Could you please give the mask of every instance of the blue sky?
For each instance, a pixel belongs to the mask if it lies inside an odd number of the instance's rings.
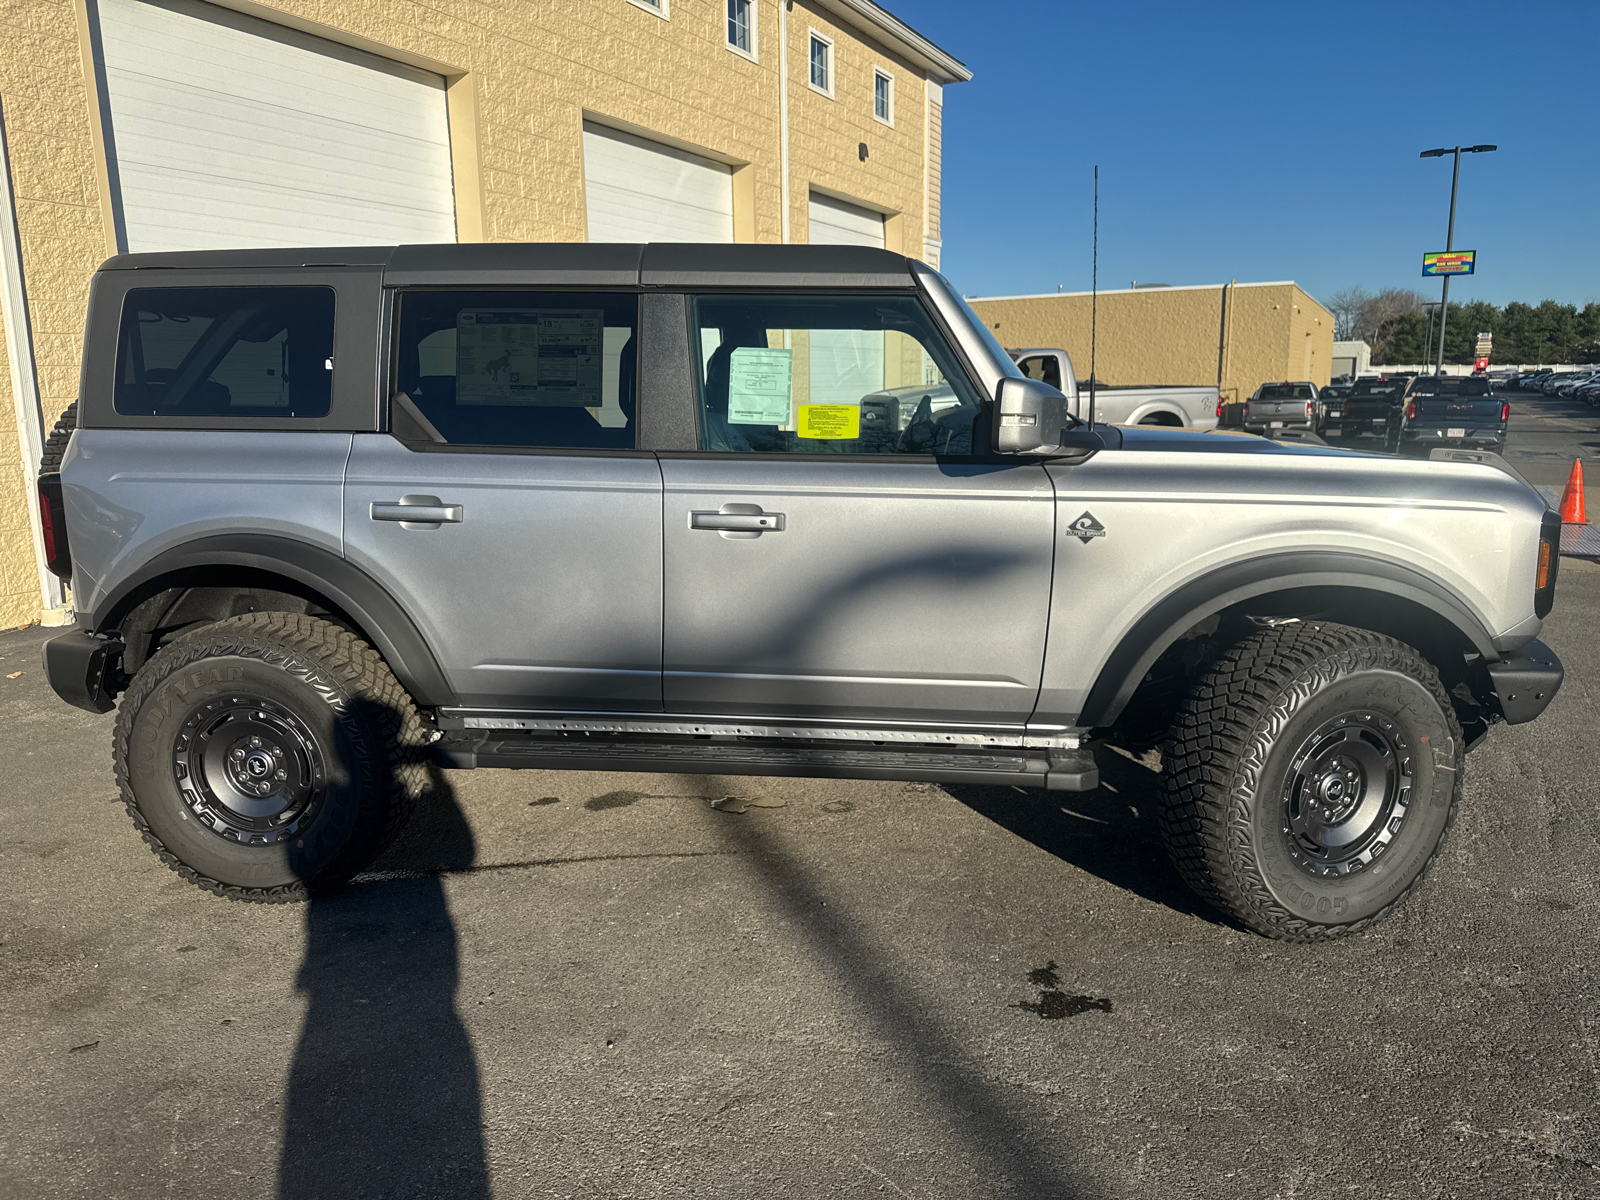
[[[1584,302],[1600,298],[1600,90],[1590,58],[1600,39],[1600,2],[1438,3],[1355,1],[1341,6],[1282,3],[1062,3],[1045,0],[886,0],[886,6],[971,67],[974,81],[946,89],[943,268],[960,290],[973,296],[1089,289],[1092,169],[1100,164],[1100,286],[1125,289],[1132,280],[1184,284],[1295,279],[1320,299],[1347,285],[1414,287],[1432,295],[1439,283],[1420,279],[1421,254],[1444,248],[1451,161],[1418,159],[1420,149],[1495,142],[1498,153],[1463,156],[1455,246],[1480,251],[1477,276],[1452,282],[1452,299]]]

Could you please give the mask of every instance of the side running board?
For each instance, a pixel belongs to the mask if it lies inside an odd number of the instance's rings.
[[[591,770],[878,779],[977,785],[1006,785],[1064,791],[1089,791],[1098,786],[1098,770],[1088,750],[959,749],[890,745],[834,744],[754,739],[718,740],[638,737],[509,735],[502,731],[450,730],[433,747],[435,760],[441,767],[463,769],[482,767],[522,769]]]

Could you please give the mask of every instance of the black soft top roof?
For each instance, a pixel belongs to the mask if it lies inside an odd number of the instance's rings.
[[[717,287],[913,287],[911,258],[871,247],[823,245],[652,243],[466,243],[462,244],[216,250],[116,255],[101,265],[103,271],[170,269],[220,270],[343,266],[381,268],[387,284],[561,284],[574,286]]]

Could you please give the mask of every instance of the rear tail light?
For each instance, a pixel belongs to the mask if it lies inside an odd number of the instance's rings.
[[[1417,406],[1415,401],[1410,401],[1407,406],[1405,417],[1406,420],[1414,420],[1416,416],[1416,412]]]
[[[37,486],[40,510],[41,529],[47,568],[65,581],[71,577],[71,564],[61,486],[61,478],[58,472],[39,476]]]
[[[1305,404],[1306,416],[1309,420],[1313,414],[1313,403],[1309,401]]]
[[[1509,411],[1509,402],[1502,402],[1502,406],[1500,420],[1503,424],[1508,421]]]
[[[1562,526],[1561,514],[1548,509],[1542,518],[1536,572],[1535,602],[1534,606],[1536,616],[1543,620],[1552,610],[1560,560],[1559,549]]]

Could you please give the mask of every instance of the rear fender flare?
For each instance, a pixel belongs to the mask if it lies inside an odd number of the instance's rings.
[[[187,577],[198,585],[198,575],[207,568],[235,567],[279,575],[317,594],[349,618],[382,655],[398,679],[418,703],[430,707],[453,704],[457,698],[419,628],[397,601],[373,578],[332,551],[294,539],[254,534],[228,534],[201,538],[159,554],[130,574],[89,614],[88,627],[97,632],[113,632],[136,603],[151,592],[150,585],[168,576]]]
[[[1340,552],[1290,552],[1229,564],[1182,585],[1142,615],[1107,658],[1088,694],[1077,724],[1086,727],[1106,726],[1115,722],[1155,661],[1186,632],[1205,619],[1242,602],[1280,592],[1317,587],[1366,590],[1404,599],[1426,608],[1454,628],[1465,642],[1490,662],[1501,656],[1489,631],[1465,603],[1441,583],[1406,566],[1382,559]]]

